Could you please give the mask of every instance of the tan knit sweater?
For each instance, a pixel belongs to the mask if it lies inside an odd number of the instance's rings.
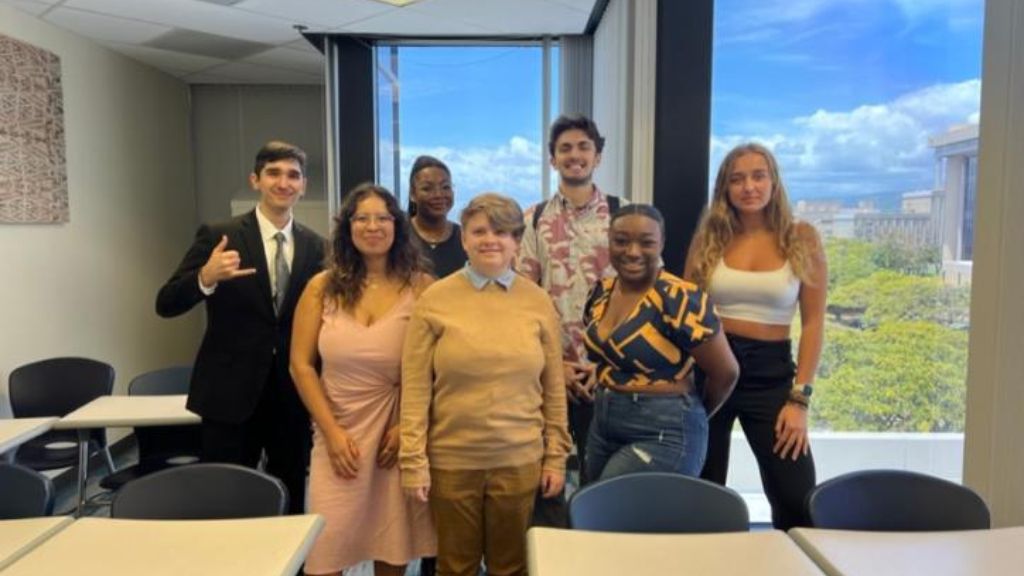
[[[400,467],[403,487],[429,486],[429,469],[476,470],[522,465],[540,460],[544,469],[563,473],[569,445],[559,326],[556,313],[547,292],[523,278],[517,278],[507,291],[493,282],[478,291],[463,272],[454,273],[430,286],[418,300],[407,330],[402,363],[401,430]]]

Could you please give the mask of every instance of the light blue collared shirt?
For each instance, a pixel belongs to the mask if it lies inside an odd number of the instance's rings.
[[[517,275],[511,268],[506,269],[504,272],[493,278],[483,275],[477,271],[467,262],[464,268],[465,274],[476,290],[482,290],[490,283],[496,283],[507,291],[511,286]]]

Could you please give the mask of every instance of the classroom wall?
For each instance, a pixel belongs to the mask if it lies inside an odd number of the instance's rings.
[[[247,176],[252,170],[254,157],[260,146],[270,139],[281,139],[300,146],[307,154],[307,192],[295,210],[296,219],[324,235],[328,229],[324,174],[324,90],[322,86],[248,85],[196,85],[191,87],[193,143],[199,218],[203,221],[221,220],[254,207],[258,197],[249,185]]]
[[[171,273],[189,243],[197,223],[189,129],[189,89],[183,82],[15,9],[0,4],[0,33],[55,53],[61,58],[70,221],[61,225],[0,225],[0,263],[4,276],[0,286],[0,382],[0,416],[8,414],[6,381],[11,370],[21,364],[58,355],[86,356],[110,362],[117,371],[116,387],[123,390],[133,375],[162,366],[191,361],[201,329],[198,312],[175,320],[161,320],[154,312],[155,292]]]

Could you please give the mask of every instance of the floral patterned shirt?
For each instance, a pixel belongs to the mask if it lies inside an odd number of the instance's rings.
[[[584,205],[577,208],[559,192],[548,201],[534,205],[525,211],[526,227],[518,256],[517,271],[536,282],[549,293],[560,316],[564,360],[576,362],[585,361],[583,310],[591,289],[600,279],[616,275],[610,264],[608,244],[608,230],[611,216],[606,195],[595,186],[592,198]],[[543,208],[536,231],[533,226],[534,211]]]

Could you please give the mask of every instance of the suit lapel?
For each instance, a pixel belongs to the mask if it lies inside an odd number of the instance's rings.
[[[255,277],[259,292],[258,297],[262,307],[273,318],[274,314],[270,278],[264,246],[260,233],[255,211],[251,211],[242,218],[241,234],[243,241],[250,256],[251,265],[257,270]]]

